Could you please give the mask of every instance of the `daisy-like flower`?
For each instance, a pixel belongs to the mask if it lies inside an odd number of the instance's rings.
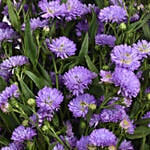
[[[148,42],[145,40],[141,40],[140,42],[140,40],[136,43],[138,44],[133,44],[133,48],[138,54],[141,58],[146,57],[148,56],[146,55],[150,55],[150,42]]]
[[[126,129],[124,130],[130,134],[134,134],[134,130],[135,126],[133,124],[133,119],[131,122],[128,116],[127,116],[120,122],[120,126],[124,129]]]
[[[103,148],[103,147],[108,146],[109,146],[113,145],[116,141],[116,136],[111,132],[107,129],[103,128],[99,128],[101,129],[97,129],[93,130],[93,131],[90,135],[89,139],[90,143],[91,144],[95,146],[99,146]]]
[[[119,148],[119,150],[134,150],[133,145],[132,147],[131,141],[124,140],[121,144]]]
[[[14,69],[18,66],[23,66],[21,65],[28,64],[29,63],[28,58],[25,56],[17,55],[19,56],[12,56],[8,59],[4,60],[1,64],[0,63],[1,69],[6,70],[9,72],[11,72],[13,74],[14,73]]]
[[[75,43],[67,38],[68,37],[63,36],[52,40],[52,42],[50,45],[49,40],[50,39],[46,39],[46,42],[49,49],[57,55],[57,57],[61,57],[63,59],[68,57],[69,56],[75,55],[75,51],[77,50],[76,47]]]
[[[101,77],[101,81],[100,84],[101,82],[108,83],[113,83],[112,80],[112,75],[111,71],[107,71],[101,70],[99,74],[102,78]]]
[[[63,77],[64,81],[64,83],[69,90],[69,91],[73,93],[73,95],[77,95],[82,94],[84,93],[84,89],[88,89],[88,85],[92,83],[92,79],[93,79],[98,75],[95,73],[90,71],[82,66],[75,66],[75,67],[71,69],[67,72],[65,73]]]
[[[126,44],[124,45],[115,46],[113,50],[112,51],[111,56],[112,62],[113,62],[118,66],[125,68],[126,68],[133,71],[138,69],[140,65],[140,61],[139,60],[140,58],[135,50],[129,46],[127,46]]]
[[[95,96],[93,96],[89,94],[85,94],[78,96],[71,101],[70,102],[68,105],[70,111],[72,112],[74,117],[85,117],[88,112],[89,108],[91,104],[94,105],[92,104],[96,105],[96,101],[94,97]]]
[[[67,21],[71,21],[69,20],[76,19],[78,17],[80,17],[85,14],[88,13],[88,9],[86,5],[84,5],[78,0],[67,0],[66,5],[65,3],[66,7],[66,16],[65,17]]]
[[[13,131],[11,139],[12,140],[15,142],[21,143],[25,141],[26,140],[31,140],[33,136],[37,135],[34,129],[33,129],[29,127],[26,128],[22,125],[19,126]]]
[[[113,83],[117,86],[120,86],[120,90],[119,90],[118,94],[121,92],[124,97],[133,98],[131,97],[136,97],[140,90],[140,82],[136,75],[131,71],[123,68],[116,67],[115,70],[112,75],[112,79]]]
[[[100,11],[99,15],[99,19],[104,22],[108,23],[109,22],[113,22],[111,23],[117,22],[117,23],[121,22],[126,19],[127,15],[126,10],[125,12],[124,8],[119,7],[121,6],[113,5],[115,6],[106,7]]]
[[[57,111],[59,109],[60,105],[63,100],[64,97],[63,97],[62,93],[55,88],[51,89],[53,88],[47,87],[45,87],[38,92],[38,96],[36,96],[36,103],[39,108],[45,112],[46,111],[54,112],[52,111],[56,110]]]
[[[6,87],[5,90],[4,89],[0,95],[0,107],[2,110],[2,111],[6,112],[7,111],[8,103],[9,98],[10,100],[14,98],[18,98],[20,94],[18,88],[16,84],[12,84],[10,87]]]
[[[116,40],[115,36],[108,35],[104,34],[100,34],[96,35],[95,39],[95,43],[98,45],[103,45],[101,46],[108,45],[110,47],[114,47],[115,46],[115,42]]]
[[[59,19],[64,16],[65,16],[66,10],[65,4],[64,3],[62,4],[61,5],[59,0],[55,0],[54,2],[54,0],[49,2],[46,0],[41,0],[38,5],[39,7],[42,11],[42,13],[45,13],[41,16],[44,18],[50,18],[50,17],[52,18],[57,17]]]
[[[9,145],[1,148],[1,150],[23,150],[24,148],[23,149],[23,144],[19,143],[10,143]]]

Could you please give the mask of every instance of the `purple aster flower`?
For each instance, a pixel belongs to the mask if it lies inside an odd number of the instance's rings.
[[[118,66],[125,68],[126,68],[133,71],[138,69],[140,65],[140,61],[139,60],[140,58],[135,50],[129,46],[127,46],[126,44],[124,45],[115,46],[112,51],[111,56],[112,62],[113,62]]]
[[[77,140],[76,146],[78,150],[88,150],[89,138],[89,136],[82,136],[78,142]]]
[[[49,39],[46,39],[46,42],[49,49],[57,55],[57,57],[61,57],[63,59],[68,57],[69,56],[75,55],[75,51],[77,50],[76,47],[75,43],[64,36],[60,37],[55,39],[57,40],[53,39],[52,42],[52,44],[49,43]]]
[[[130,134],[134,134],[134,131],[135,125],[133,125],[133,121],[134,123],[133,119],[131,122],[128,116],[126,114],[126,117],[120,122],[120,126],[124,129],[126,129],[124,130]]]
[[[140,118],[145,119],[150,118],[150,111],[148,112],[142,117]]]
[[[142,41],[139,40],[137,44],[133,44],[133,48],[138,54],[141,58],[145,57],[144,58],[148,56],[146,55],[150,55],[150,42],[148,42],[145,40],[140,40]]]
[[[66,16],[65,17],[67,21],[69,21],[73,19],[77,19],[75,18],[80,17],[88,12],[88,10],[87,6],[82,4],[79,0],[67,0],[66,5],[65,3],[66,7]]]
[[[46,20],[41,21],[39,17],[37,18],[31,18],[30,23],[31,27],[31,31],[35,30],[37,28],[41,28],[46,26],[47,24],[47,20],[45,21]],[[22,28],[23,32],[25,29],[25,23],[23,23]]]
[[[10,143],[9,145],[1,148],[1,150],[23,150],[24,148],[23,149],[23,144],[19,143]]]
[[[100,120],[103,122],[115,122],[116,123],[124,118],[126,114],[125,110],[124,110],[119,104],[117,108],[114,107],[114,109],[103,109],[100,114]]]
[[[77,95],[78,96],[79,94],[83,94],[84,93],[84,89],[88,89],[88,85],[92,83],[92,79],[93,79],[98,75],[95,73],[90,71],[82,66],[75,66],[75,67],[71,69],[67,72],[65,73],[63,77],[64,79],[64,83],[69,90],[69,91],[73,93],[73,95]]]
[[[25,56],[17,55],[19,56],[12,56],[8,59],[4,60],[0,65],[3,70],[8,70],[8,72],[12,72],[12,75],[14,73],[14,69],[18,66],[23,66],[21,65],[28,64],[29,63],[28,58]]]
[[[71,101],[70,102],[68,105],[69,109],[73,114],[74,117],[85,117],[88,112],[90,104],[95,104],[96,102],[95,98],[93,98],[95,97],[89,94],[84,94],[79,96],[78,96]]]
[[[143,71],[141,70],[137,72],[136,76],[140,79],[142,77]],[[143,80],[145,79],[143,78],[142,78]]]
[[[63,100],[64,97],[63,97],[62,93],[55,88],[51,89],[53,88],[47,87],[42,88],[44,89],[39,90],[38,95],[37,97],[36,95],[36,101],[37,105],[41,110],[53,112],[55,110],[57,111],[59,109],[60,105]]]
[[[119,67],[115,68],[115,70],[112,75],[112,79],[115,85],[116,86],[120,86],[120,90],[123,96],[126,97],[132,98],[133,97],[131,96],[136,97],[140,90],[140,84],[139,80],[135,74],[131,71],[123,68],[117,68]]]
[[[102,78],[101,77],[101,81],[100,84],[101,82],[108,83],[113,83],[112,80],[112,75],[111,71],[107,71],[101,70],[99,74]]]
[[[91,118],[89,124],[90,128],[91,127],[94,125],[95,128],[98,124],[101,118],[100,119],[100,114],[94,114]]]
[[[111,4],[116,5],[118,5],[119,7],[119,5],[118,1],[120,2],[121,6],[123,6],[123,4],[122,0],[114,0],[109,0]]]
[[[111,47],[114,47],[115,46],[115,42],[116,40],[115,36],[108,35],[104,34],[100,34],[96,35],[95,39],[95,43],[98,45],[103,45],[101,46],[107,45]]]
[[[21,143],[24,142],[26,140],[31,140],[33,136],[37,135],[34,129],[33,129],[29,127],[26,128],[22,125],[19,126],[13,131],[12,135],[11,140],[15,140],[13,141]]]
[[[132,99],[128,98],[125,97],[123,100],[123,104],[127,105],[126,106],[126,107],[130,107],[132,103]]]
[[[139,20],[140,17],[137,13],[135,14],[134,15],[130,17],[130,22],[134,22]]]
[[[121,22],[126,19],[127,15],[126,10],[125,12],[124,8],[119,7],[121,6],[113,5],[115,6],[106,7],[100,11],[99,15],[99,19],[104,22],[108,23],[109,22],[113,22],[111,23],[117,22],[117,23]]]
[[[102,148],[106,146],[110,146],[114,144],[116,140],[116,136],[111,132],[107,129],[103,128],[99,128],[101,129],[97,129],[93,130],[93,131],[90,135],[89,140],[92,145],[97,146],[101,146]]]
[[[59,0],[54,1],[54,0],[49,2],[46,0],[41,0],[38,5],[39,7],[42,11],[42,13],[45,13],[41,16],[44,18],[50,18],[50,17],[52,18],[57,17],[59,20],[61,16],[63,16],[61,17],[65,16],[66,10],[65,4],[64,3],[62,4],[61,5]]]
[[[81,37],[83,31],[84,32],[88,32],[89,26],[87,19],[86,19],[84,20],[83,20],[79,22],[78,23],[76,26],[76,33],[78,37]]]
[[[146,94],[150,93],[150,87],[148,87],[147,89],[146,87],[145,94]]]
[[[53,150],[65,150],[64,146],[62,144],[58,143],[54,146]]]
[[[12,84],[10,87],[6,87],[5,90],[4,89],[0,95],[0,107],[3,111],[7,111],[8,110],[4,110],[7,109],[8,105],[8,101],[9,99],[18,98],[20,94],[19,91],[19,90],[16,84]]]
[[[134,150],[133,145],[132,147],[131,141],[124,140],[121,144],[119,148],[119,150]]]

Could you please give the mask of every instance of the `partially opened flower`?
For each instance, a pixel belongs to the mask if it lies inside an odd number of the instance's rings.
[[[112,75],[111,71],[107,71],[101,70],[100,73],[99,73],[102,78],[101,77],[101,81],[100,84],[101,82],[108,83],[113,83],[112,80]]]
[[[70,102],[68,105],[70,111],[73,113],[74,117],[85,117],[89,110],[90,105],[93,104],[95,105],[96,101],[94,97],[95,96],[93,96],[89,94],[85,94],[78,96],[72,100]]]
[[[92,83],[92,79],[93,79],[98,75],[95,73],[90,71],[82,66],[75,66],[75,67],[71,69],[67,72],[65,73],[63,77],[64,79],[64,83],[69,90],[69,91],[73,93],[73,95],[77,95],[82,94],[84,93],[84,89],[88,89],[88,85]]]
[[[21,143],[25,141],[26,140],[31,140],[33,136],[34,138],[35,134],[36,136],[37,134],[34,129],[33,129],[29,127],[26,128],[22,125],[21,125],[16,128],[15,129],[12,134],[11,140],[13,140],[15,142]]]
[[[72,41],[66,37],[64,36],[57,38],[52,40],[52,42],[50,45],[49,40],[50,39],[46,39],[46,41],[47,45],[50,50],[50,51],[54,52],[57,56],[57,57],[61,57],[63,59],[68,57],[69,56],[75,55],[75,51],[77,50],[76,48],[76,44]]]

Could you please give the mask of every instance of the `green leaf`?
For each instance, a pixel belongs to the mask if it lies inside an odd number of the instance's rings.
[[[6,137],[0,136],[0,144],[7,146],[7,145],[11,142],[7,140],[9,139],[4,138]]]
[[[30,98],[34,98],[35,97],[32,91],[31,91],[23,80],[20,80],[21,89],[23,93],[23,94],[27,100]]]
[[[47,82],[45,79],[38,75],[37,77],[34,73],[33,73],[29,71],[25,70],[27,71],[24,71],[26,75],[30,78],[31,78],[31,79],[39,89],[41,89],[45,86],[47,86],[45,85],[49,86],[48,80]]]
[[[25,47],[25,54],[31,61],[34,67],[36,66],[37,62],[37,48],[33,40],[32,34],[31,31],[30,22],[28,17],[25,24],[25,35],[24,39]]]
[[[94,64],[91,60],[89,56],[87,55],[85,55],[86,62],[88,66],[88,67],[92,72],[99,73],[99,72]]]
[[[96,3],[100,9],[102,9],[104,4],[104,1],[102,0],[96,0]]]
[[[21,28],[20,23],[20,22],[17,16],[17,15],[14,10],[13,3],[9,0],[7,0],[8,11],[10,20],[13,27],[18,31],[20,31],[20,26]]]
[[[150,28],[148,23],[145,23],[142,28],[143,28],[144,35],[149,41],[150,39]]]
[[[87,54],[88,54],[88,48],[89,44],[88,33],[86,33],[84,40],[82,44],[81,49],[79,53],[80,60],[84,58],[83,57]]]
[[[89,28],[90,44],[91,42],[93,45],[94,41],[98,28],[97,18],[95,13],[92,7],[92,18]]]
[[[6,88],[7,84],[1,76],[0,77],[0,92],[4,90]]]
[[[143,138],[148,135],[150,134],[150,128],[145,126],[140,126],[136,128],[134,133],[132,136],[131,134],[126,136],[128,137],[126,138],[131,139],[136,139]]]

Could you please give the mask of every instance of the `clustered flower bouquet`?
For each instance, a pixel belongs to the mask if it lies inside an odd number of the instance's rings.
[[[149,58],[150,54],[150,2],[147,0],[51,0],[0,0],[0,104],[0,146],[1,150],[134,150],[150,150],[150,62]]]

